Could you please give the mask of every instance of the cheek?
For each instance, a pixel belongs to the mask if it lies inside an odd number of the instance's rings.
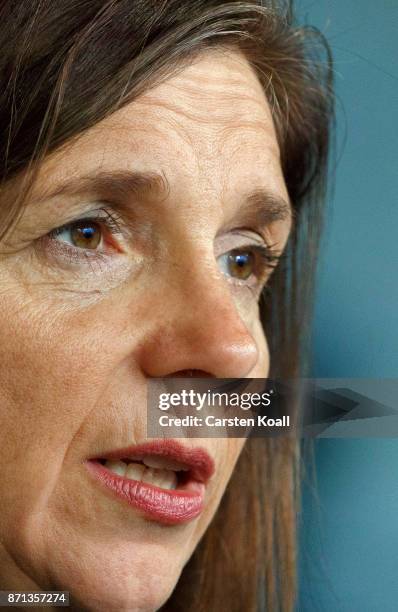
[[[5,466],[1,481],[3,500],[5,495],[10,503],[17,502],[16,488],[4,486],[6,481],[18,478],[20,485],[26,484],[26,490],[36,494],[45,487],[50,491],[71,440],[86,416],[94,406],[109,367],[109,357],[103,347],[111,341],[106,335],[106,329],[99,326],[97,316],[94,312],[66,317],[60,314],[58,310],[38,304],[24,296],[15,295],[13,300],[9,295],[7,302],[0,307],[0,367],[2,444],[0,452]]]
[[[1,437],[0,452],[2,475],[0,482],[0,496],[2,508],[0,519],[0,540],[15,556],[23,568],[28,564],[27,574],[33,576],[47,564],[53,545],[59,541],[63,547],[68,540],[78,550],[90,526],[96,532],[96,521],[91,519],[95,500],[83,495],[80,461],[89,451],[90,431],[98,425],[97,409],[106,404],[101,416],[101,431],[107,432],[109,419],[116,416],[104,399],[110,383],[116,388],[121,379],[114,384],[113,371],[117,371],[126,350],[122,329],[125,324],[109,304],[99,303],[87,310],[65,314],[60,304],[51,304],[49,300],[34,300],[16,292],[0,305],[0,391],[1,395],[0,426]],[[73,541],[70,523],[79,526],[79,520],[83,527]],[[55,566],[62,569],[64,560],[59,559]]]

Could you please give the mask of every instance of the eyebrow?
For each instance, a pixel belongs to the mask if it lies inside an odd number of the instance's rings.
[[[95,192],[102,198],[109,199],[117,207],[126,208],[125,202],[133,196],[151,201],[163,201],[170,195],[170,186],[166,176],[163,172],[140,171],[100,171],[69,179],[53,188],[41,193],[34,200],[52,199],[56,197],[65,195],[74,196],[84,193]],[[292,220],[294,213],[290,201],[286,201],[283,197],[266,188],[256,188],[244,197],[243,202],[237,213],[238,221],[259,226],[263,226],[278,221]]]
[[[87,192],[97,192],[102,195],[106,195],[114,198],[118,200],[124,200],[133,195],[155,199],[165,199],[168,195],[170,190],[168,182],[164,173],[144,171],[100,171],[89,174],[69,179],[52,189],[41,192],[35,200],[51,199],[58,196],[67,195],[72,196]]]
[[[253,225],[262,226],[270,224],[274,222],[291,220],[292,221],[294,217],[294,211],[289,200],[286,200],[281,196],[266,188],[258,188],[248,194],[238,212],[238,217]]]

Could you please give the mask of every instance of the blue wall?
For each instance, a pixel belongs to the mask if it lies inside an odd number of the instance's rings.
[[[313,375],[319,377],[398,378],[398,11],[398,0],[318,0],[314,2],[300,0],[297,4],[300,21],[315,25],[328,37],[334,54],[336,87],[338,97],[337,120],[338,124],[337,143],[338,161],[335,192],[330,202],[319,276],[314,333],[314,357]],[[398,610],[398,439],[345,440],[320,440],[315,442],[316,488],[310,483],[305,489],[302,522],[299,611],[389,612]]]

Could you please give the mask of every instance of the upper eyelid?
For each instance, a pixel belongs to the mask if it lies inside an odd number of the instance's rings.
[[[247,227],[243,227],[231,232],[233,235],[240,236],[245,239],[254,241],[257,244],[262,245],[269,246],[268,240],[259,230]],[[250,232],[251,236],[249,236],[243,232]],[[258,241],[256,239],[258,235]]]
[[[252,246],[262,246],[266,248],[271,248],[270,240],[265,240],[264,236],[260,235],[256,230],[247,228],[240,228],[217,236],[214,245],[214,252],[216,257],[217,257],[230,250],[238,248],[246,248]],[[249,231],[251,235],[247,235]]]
[[[106,208],[100,208],[83,214],[60,225],[52,229],[49,234],[59,233],[60,230],[68,229],[75,224],[80,223],[94,221],[105,225],[112,228],[112,230],[117,230],[117,233],[124,234],[123,227],[123,221],[120,215],[111,213]],[[95,213],[99,213],[99,211],[104,211],[104,214],[90,214],[90,212]]]

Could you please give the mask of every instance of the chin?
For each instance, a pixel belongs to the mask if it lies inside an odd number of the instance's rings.
[[[109,551],[97,550],[95,548],[75,549],[75,554],[71,551],[51,563],[51,581],[53,589],[70,591],[71,609],[78,610],[113,612],[153,612],[159,609],[169,598],[178,580],[185,561],[177,558],[167,550],[151,545],[117,544],[109,542]]]
[[[170,596],[174,588],[175,584],[170,585],[161,577],[157,580],[156,576],[146,584],[146,581],[132,584],[131,576],[127,579],[119,579],[116,583],[110,580],[100,581],[97,580],[96,584],[91,585],[91,590],[87,585],[81,589],[81,597],[78,593],[70,595],[70,603],[72,610],[77,610],[97,612],[154,612],[160,609]]]

